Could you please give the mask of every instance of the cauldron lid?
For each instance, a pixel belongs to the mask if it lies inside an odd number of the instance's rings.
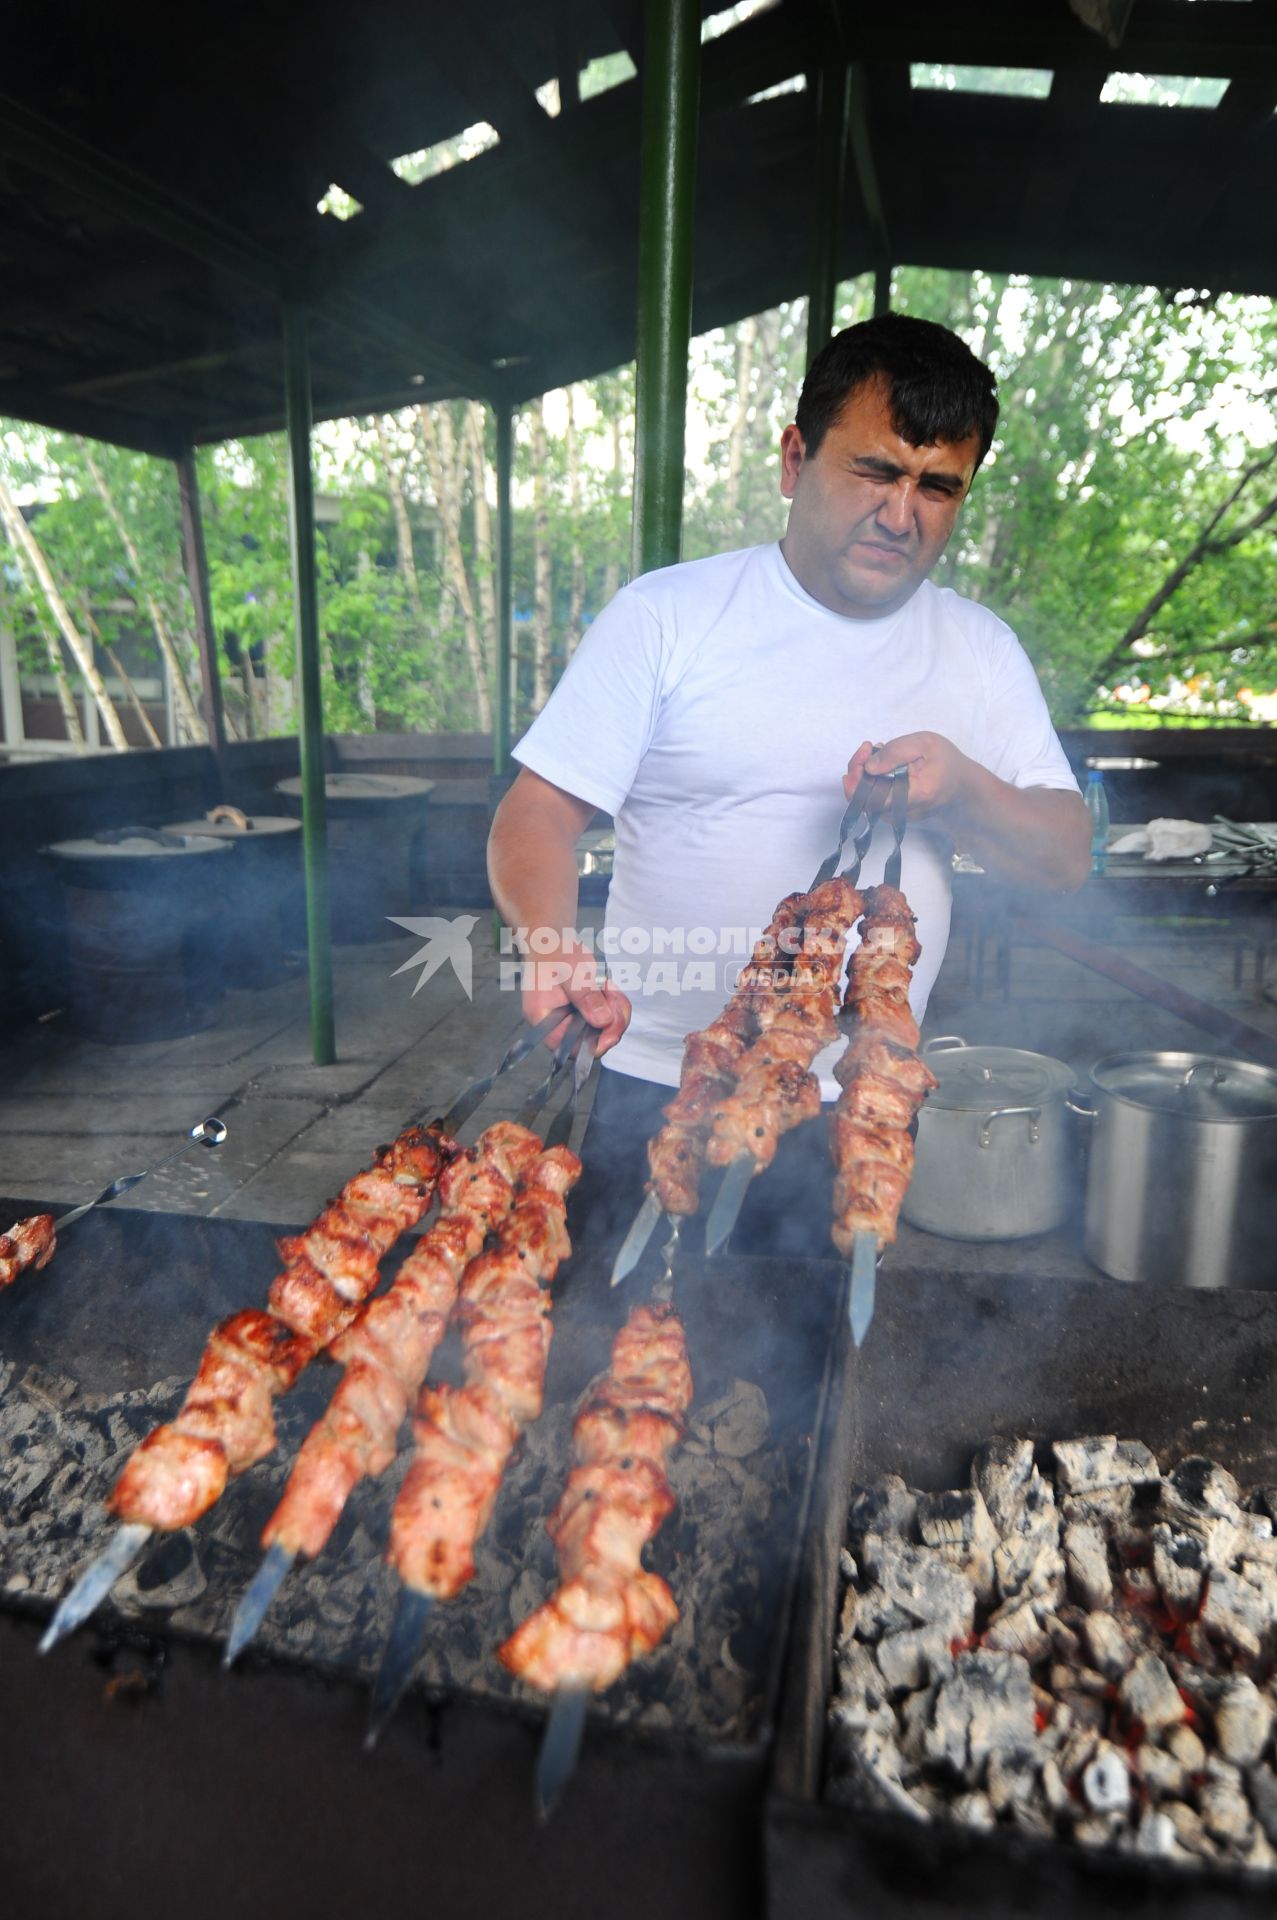
[[[1196,1053],[1163,1051],[1112,1055],[1098,1061],[1091,1070],[1092,1081],[1100,1091],[1136,1106],[1200,1121],[1238,1121],[1277,1119],[1277,1073],[1256,1064]]]
[[[948,1047],[936,1047],[933,1042],[924,1048],[925,1060],[940,1081],[928,1104],[945,1109],[986,1112],[999,1107],[1030,1106],[1061,1097],[1074,1085],[1075,1075],[1067,1063],[1026,1050],[996,1046],[972,1046],[950,1040]]]

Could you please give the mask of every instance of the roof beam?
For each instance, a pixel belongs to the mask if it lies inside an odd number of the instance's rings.
[[[1046,239],[1058,232],[1076,180],[1078,151],[1086,143],[1098,106],[1104,78],[1100,71],[1081,68],[1056,71],[1052,80],[1024,190],[1022,232]]]
[[[1198,164],[1183,172],[1165,203],[1158,236],[1161,240],[1198,232],[1250,159],[1251,144],[1255,136],[1270,123],[1277,103],[1277,81],[1233,81],[1213,112],[1210,124],[1219,150],[1219,164],[1214,168]]]

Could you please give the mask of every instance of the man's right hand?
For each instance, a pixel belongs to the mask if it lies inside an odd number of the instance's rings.
[[[631,1020],[632,1008],[627,996],[600,978],[595,957],[579,943],[569,943],[553,953],[529,955],[524,961],[523,1012],[529,1024],[535,1025],[558,1006],[565,1008],[565,1021],[550,1033],[545,1043],[552,1048],[557,1045],[563,1034],[567,1011],[575,1007],[598,1032],[595,1052],[601,1056],[619,1041]]]

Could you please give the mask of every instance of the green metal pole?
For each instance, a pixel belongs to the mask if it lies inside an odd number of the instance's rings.
[[[512,649],[512,586],[513,568],[512,485],[514,438],[513,408],[503,401],[495,406],[496,436],[497,534],[497,634],[493,742],[493,763],[496,774],[505,773],[509,766],[514,691]]]
[[[642,137],[633,570],[637,574],[679,560],[685,463],[684,437],[691,312],[692,240],[700,70],[700,9],[694,0],[648,0],[642,85]]]
[[[809,298],[806,357],[808,366],[832,336],[838,279],[838,256],[842,225],[843,184],[846,170],[850,85],[850,71],[844,63],[824,67],[818,78],[818,110],[814,207],[813,262]]]
[[[875,273],[873,313],[875,317],[891,312],[891,301],[893,268],[888,264],[878,267]]]
[[[296,641],[301,693],[300,756],[303,808],[303,838],[313,1059],[317,1065],[330,1065],[336,1058],[335,1045],[326,820],[324,746],[311,444],[312,409],[307,314],[303,306],[287,301],[282,306],[286,417],[289,452],[289,526],[294,596]]]

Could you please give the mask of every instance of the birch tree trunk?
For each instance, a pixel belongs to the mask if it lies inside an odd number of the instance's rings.
[[[0,512],[11,544],[23,554],[40,587],[50,611],[93,697],[112,745],[119,751],[128,751],[128,743],[119,717],[96,667],[91,647],[79,632],[56,586],[44,556],[13,499],[5,481],[0,477]]]
[[[77,444],[87,464],[106,511],[120,539],[150,618],[161,654],[171,678],[180,731],[192,742],[206,742],[208,734],[191,695],[177,648],[164,615],[147,584],[138,551],[88,444],[82,437],[77,436]]]
[[[570,534],[570,582],[568,627],[565,639],[565,657],[570,658],[581,637],[585,595],[585,566],[580,534],[581,508],[580,459],[575,417],[574,386],[567,387],[566,448],[571,529]]]
[[[728,443],[728,459],[724,499],[726,511],[733,522],[739,519],[741,483],[746,443],[754,361],[754,352],[758,334],[757,317],[749,317],[738,326],[735,350],[735,403]]]
[[[532,421],[534,570],[532,712],[539,713],[548,698],[551,688],[552,564],[549,543],[549,513],[547,480],[548,446],[543,399],[538,397],[529,408]]]
[[[476,581],[485,652],[487,657],[495,660],[498,641],[497,628],[495,576],[496,558],[493,537],[491,507],[487,490],[487,466],[484,439],[483,411],[479,402],[468,401],[466,405],[465,436],[470,462],[475,534]]]
[[[157,749],[161,748],[162,742],[129,675],[113,649],[107,645],[87,604],[82,602],[81,609],[86,626],[95,641],[105,652],[115,673],[122,683],[127,698],[150,745]]]
[[[404,493],[383,418],[376,415],[375,426],[383,471],[391,501],[396,530],[398,567],[403,576],[414,615],[420,628],[424,631],[425,619],[415,562],[411,526]]]
[[[448,479],[454,465],[455,449],[450,416],[443,408],[438,428],[431,409],[423,405],[418,410],[422,440],[444,540],[444,581],[461,610],[466,651],[473,681],[476,713],[480,731],[491,732],[492,711],[487,664],[480,639],[477,616],[466,570],[460,534],[460,516],[456,494]]]
[[[35,582],[30,573],[24,554],[20,550],[15,552],[19,571],[28,594],[34,619],[44,644],[50,670],[53,677],[68,741],[80,751],[84,751],[87,745],[75,696],[71,686],[57,636],[46,620]]]

